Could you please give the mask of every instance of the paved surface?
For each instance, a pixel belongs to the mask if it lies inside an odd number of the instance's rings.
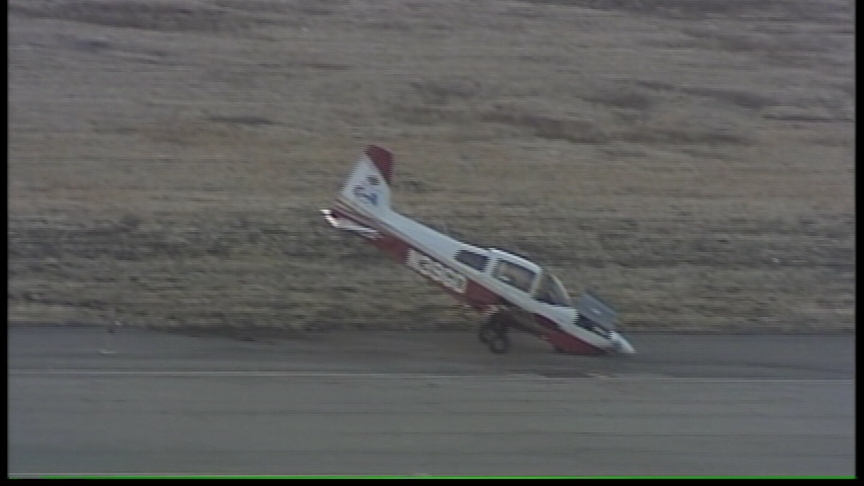
[[[629,336],[640,355],[625,358],[564,356],[549,352],[544,344],[528,336],[516,336],[513,352],[502,356],[489,354],[469,333],[318,333],[303,338],[248,342],[215,337],[192,337],[123,328],[111,337],[97,328],[11,328],[9,332],[9,475],[14,476],[68,474],[625,475],[854,475],[854,336],[733,336],[638,334]]]

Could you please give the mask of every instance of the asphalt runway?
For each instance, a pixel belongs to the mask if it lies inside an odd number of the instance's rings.
[[[252,475],[713,476],[851,476],[855,475],[854,336],[628,334],[639,355],[627,357],[585,357],[555,354],[531,336],[514,336],[514,348],[508,355],[492,355],[469,333],[371,332],[318,333],[296,338],[246,341],[215,337],[196,337],[122,328],[110,337],[102,328],[10,327],[8,331],[8,469],[10,477],[57,475]]]

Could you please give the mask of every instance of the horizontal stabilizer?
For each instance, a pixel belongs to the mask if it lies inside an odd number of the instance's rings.
[[[379,232],[375,229],[364,226],[345,218],[340,218],[334,215],[330,209],[322,209],[321,212],[323,213],[326,220],[330,225],[337,229],[355,232],[368,237],[375,237],[379,236]]]

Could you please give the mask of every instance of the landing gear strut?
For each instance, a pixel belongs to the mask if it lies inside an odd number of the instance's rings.
[[[496,314],[492,316],[485,322],[481,326],[478,333],[478,339],[489,348],[491,352],[498,354],[506,353],[510,348],[510,344],[507,326],[504,320],[501,316]]]

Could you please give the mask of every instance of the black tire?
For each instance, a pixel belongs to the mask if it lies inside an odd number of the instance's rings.
[[[494,334],[491,340],[486,343],[489,349],[492,353],[499,354],[503,354],[508,352],[510,348],[510,343],[508,335],[504,332],[499,331]]]
[[[478,332],[478,340],[482,343],[487,345],[493,338],[495,334],[501,332],[502,328],[502,320],[499,312],[495,312],[488,316],[480,326]]]
[[[479,329],[478,334],[478,340],[482,343],[488,345],[490,341],[494,338],[495,334],[498,332],[492,324],[488,323],[483,323]]]

